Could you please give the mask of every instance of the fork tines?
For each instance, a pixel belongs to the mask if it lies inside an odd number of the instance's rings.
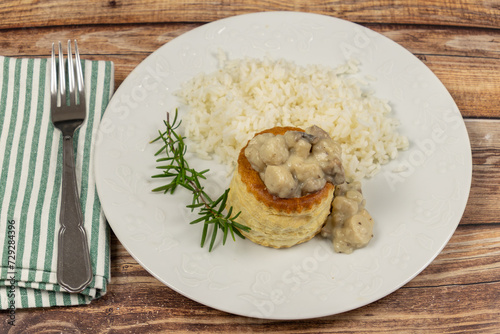
[[[80,108],[75,109],[72,111],[81,110],[85,111],[85,99],[83,73],[76,39],[74,42],[75,49],[74,54],[75,57],[73,61],[73,54],[71,44],[71,40],[68,40],[67,57],[67,65],[68,81],[66,81],[65,64],[61,42],[58,43],[58,66],[56,60],[54,43],[52,44],[51,71],[51,103],[53,108],[58,108],[66,106],[80,105]],[[69,89],[67,92],[66,88],[66,83],[68,83]],[[67,116],[74,120],[75,115],[71,116]],[[57,72],[59,72],[59,77],[57,81]],[[85,114],[83,114],[81,118],[85,118]]]

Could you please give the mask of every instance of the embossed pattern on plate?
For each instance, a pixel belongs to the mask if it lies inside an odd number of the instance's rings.
[[[293,12],[270,12],[237,16],[207,24],[176,38],[153,53],[138,66],[120,86],[109,105],[97,134],[96,173],[98,192],[109,223],[122,244],[143,267],[165,284],[184,295],[208,306],[240,315],[272,319],[301,319],[330,315],[360,307],[383,297],[399,288],[423,270],[440,252],[456,229],[465,208],[470,188],[472,165],[469,139],[458,108],[445,88],[429,69],[405,49],[380,34],[353,23],[326,16]],[[268,249],[242,239],[218,247],[212,252],[199,246],[201,227],[187,224],[195,216],[184,207],[190,200],[190,194],[180,191],[174,196],[151,193],[159,181],[149,178],[156,172],[153,154],[158,146],[147,144],[162,126],[166,111],[173,111],[180,105],[173,93],[182,83],[202,71],[213,71],[217,65],[215,54],[221,48],[230,58],[267,56],[292,60],[299,64],[318,63],[336,67],[353,56],[361,61],[361,76],[377,78],[371,85],[377,95],[390,101],[396,117],[401,120],[401,131],[410,138],[410,149],[400,154],[397,160],[385,165],[380,173],[363,184],[367,205],[376,222],[375,235],[369,246],[350,255],[335,254],[327,241],[319,238],[287,250]],[[216,196],[229,185],[230,176],[224,168],[213,161],[203,161],[190,156],[190,164],[211,169],[207,189]]]

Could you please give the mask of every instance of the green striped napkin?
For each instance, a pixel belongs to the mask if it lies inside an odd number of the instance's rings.
[[[64,291],[57,283],[56,277],[60,203],[61,199],[62,142],[61,133],[53,127],[50,114],[50,61],[45,59],[11,58],[0,56],[0,259],[0,309],[59,306],[87,304],[105,294],[110,275],[109,227],[102,212],[95,185],[93,159],[93,142],[99,123],[114,89],[114,67],[111,61],[83,61],[87,104],[87,118],[75,137],[75,150],[77,174],[85,227],[87,232],[94,278],[89,286],[79,294],[71,294]]]

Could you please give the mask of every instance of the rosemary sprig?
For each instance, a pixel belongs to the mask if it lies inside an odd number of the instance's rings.
[[[212,251],[217,235],[218,230],[222,230],[224,245],[229,234],[235,242],[235,235],[245,238],[239,230],[250,231],[249,227],[239,224],[236,220],[240,213],[233,214],[233,208],[231,207],[224,213],[229,192],[228,188],[217,200],[212,200],[209,195],[205,192],[200,180],[206,179],[205,175],[209,170],[207,169],[199,172],[190,167],[185,158],[187,147],[184,141],[184,137],[180,136],[175,130],[180,126],[181,122],[178,118],[177,108],[172,123],[169,118],[170,114],[167,112],[167,119],[164,123],[166,130],[163,132],[159,131],[159,136],[150,143],[161,139],[164,145],[155,154],[155,156],[164,155],[164,157],[159,158],[155,161],[162,164],[156,167],[163,170],[162,174],[153,175],[152,178],[166,178],[170,181],[163,186],[153,189],[154,192],[161,192],[173,194],[178,187],[182,187],[192,192],[192,203],[186,206],[192,210],[198,209],[198,213],[200,217],[190,222],[190,224],[204,223],[201,241],[201,247],[204,247],[206,241],[210,239],[209,251]],[[213,225],[212,231],[209,231],[209,225]]]

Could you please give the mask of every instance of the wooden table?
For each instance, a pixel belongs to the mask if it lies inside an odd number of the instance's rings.
[[[233,15],[261,11],[287,10],[319,13],[350,20],[379,32],[405,47],[429,67],[440,79],[451,93],[464,117],[471,141],[473,157],[472,187],[467,207],[457,230],[441,254],[418,276],[396,292],[367,306],[345,313],[317,319],[294,321],[261,320],[232,315],[199,304],[171,290],[149,274],[131,257],[116,238],[112,236],[112,280],[107,295],[87,306],[44,309],[17,310],[15,328],[7,325],[5,319],[0,319],[0,332],[19,333],[148,333],[188,332],[211,333],[283,332],[287,333],[388,332],[458,333],[465,332],[500,333],[500,194],[500,67],[500,0],[423,0],[419,1],[401,0],[301,0],[279,1],[248,0],[218,1],[156,0],[25,0],[21,1],[5,0],[0,3],[0,54],[6,56],[48,56],[52,41],[78,38],[83,58],[113,60],[116,67],[116,87],[149,54],[174,38],[205,23]]]

